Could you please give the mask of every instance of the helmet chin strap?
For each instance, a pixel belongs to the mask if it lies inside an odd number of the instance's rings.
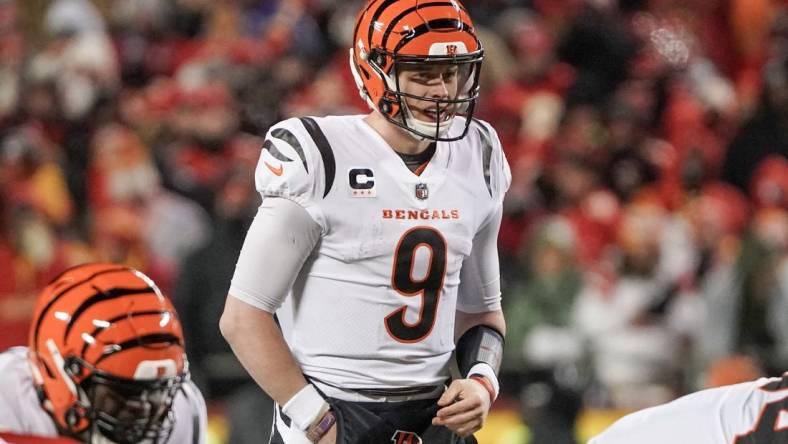
[[[435,134],[436,126],[438,127],[437,136],[442,136],[450,127],[453,121],[454,117],[452,117],[445,121],[439,122],[430,122],[416,119],[406,101],[402,100],[402,107],[404,111],[405,122],[407,127],[422,134]],[[406,131],[409,135],[418,141],[432,140],[432,137],[423,136],[413,131]]]

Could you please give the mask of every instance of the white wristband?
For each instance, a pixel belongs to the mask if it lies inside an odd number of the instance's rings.
[[[483,376],[488,379],[492,386],[494,390],[495,398],[497,398],[500,389],[498,380],[494,370],[489,364],[483,362],[479,362],[472,366],[468,372],[466,378],[472,375],[479,375]]]
[[[330,407],[323,397],[321,396],[313,385],[308,384],[298,392],[282,406],[282,412],[290,418],[294,426],[301,431],[305,431],[308,427],[321,418]]]

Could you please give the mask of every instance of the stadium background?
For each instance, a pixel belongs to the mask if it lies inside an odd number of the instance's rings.
[[[508,335],[501,396],[480,438],[480,443],[581,443],[625,412],[664,402],[689,391],[788,370],[788,14],[785,3],[766,0],[468,0],[486,51],[479,115],[497,128],[514,174],[500,238]],[[253,187],[254,168],[266,128],[287,116],[365,112],[347,68],[347,49],[358,1],[314,0],[0,0],[0,349],[24,343],[35,292],[63,267],[88,260],[120,261],[149,273],[174,300],[184,323],[193,377],[203,389],[211,410],[211,442],[259,442],[268,427],[270,404],[247,378],[218,332],[217,324],[243,234],[259,202]]]

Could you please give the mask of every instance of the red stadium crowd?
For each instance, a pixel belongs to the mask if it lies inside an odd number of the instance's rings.
[[[497,129],[513,172],[500,239],[508,335],[502,387],[505,397],[519,402],[524,418],[562,431],[582,406],[637,408],[664,402],[690,390],[788,370],[788,6],[771,0],[688,1],[666,0],[492,0],[466,2],[476,20],[485,49],[479,116]],[[248,380],[216,328],[243,235],[259,203],[253,175],[265,131],[276,121],[291,116],[366,112],[346,63],[357,1],[55,0],[38,10],[19,0],[0,0],[0,279],[0,349],[25,342],[35,293],[65,266],[90,260],[124,262],[147,273],[173,298],[183,319],[193,372],[208,398],[218,399]]]

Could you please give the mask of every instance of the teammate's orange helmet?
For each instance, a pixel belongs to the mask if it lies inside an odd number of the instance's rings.
[[[172,427],[171,406],[176,393],[188,374],[182,330],[173,306],[149,278],[137,270],[114,264],[85,264],[68,269],[56,278],[40,293],[32,321],[29,342],[29,358],[42,405],[50,414],[62,433],[90,443],[94,434],[99,433],[117,443],[165,441]]]
[[[417,138],[447,141],[460,139],[467,133],[479,90],[479,72],[483,56],[483,49],[467,11],[457,0],[437,1],[413,0],[369,0],[359,13],[354,30],[353,46],[350,50],[350,65],[360,93],[372,109],[376,109],[391,122],[409,131]],[[401,70],[425,65],[453,65],[457,68],[458,87],[453,97],[443,98],[410,95],[401,91],[397,74]],[[408,108],[405,98],[433,103],[437,111],[435,123],[416,119]],[[467,118],[462,134],[454,137],[444,136],[456,114],[465,114]]]

